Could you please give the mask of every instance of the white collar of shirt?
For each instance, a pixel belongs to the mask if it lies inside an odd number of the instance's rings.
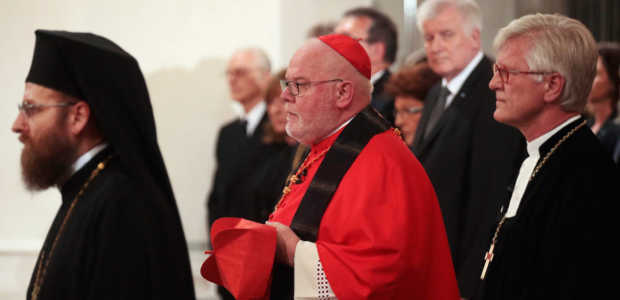
[[[93,158],[96,155],[103,150],[108,146],[108,145],[109,144],[104,142],[92,148],[88,151],[82,155],[73,163],[72,168],[72,175],[74,174]]]
[[[539,148],[550,138],[563,128],[580,117],[579,115],[567,120],[558,126],[537,138],[527,143],[528,157],[523,162],[520,168],[518,176],[510,200],[508,209],[505,215],[507,218],[514,217],[517,213],[518,208],[530,179],[532,173],[540,157]]]
[[[544,134],[535,139],[530,142],[527,142],[527,147],[528,155],[532,155],[533,152],[539,155],[539,147],[543,144],[551,137],[563,128],[572,122],[580,118],[578,114],[577,116],[572,117],[567,120],[561,124]]]
[[[449,82],[444,78],[442,78],[442,86],[446,86],[450,92],[450,95],[446,99],[446,108],[450,105],[456,94],[459,91],[466,80],[476,67],[483,58],[483,53],[479,51],[464,69],[456,76]]]
[[[384,69],[380,71],[379,71],[372,75],[371,76],[370,80],[372,85],[374,85],[376,81],[380,79],[382,77],[386,70]]]
[[[246,128],[246,132],[248,136],[252,135],[258,126],[265,112],[267,107],[265,101],[261,101],[253,107],[247,114],[241,116],[241,120],[247,121]]]

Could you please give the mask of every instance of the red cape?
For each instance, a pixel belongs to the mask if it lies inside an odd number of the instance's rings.
[[[391,129],[372,138],[342,179],[321,221],[317,242],[318,253],[329,283],[338,299],[429,299],[436,300],[449,299],[453,300],[460,299],[441,213],[433,188],[423,168],[404,143]],[[307,177],[301,184],[293,185],[291,191],[269,219],[289,225],[323,157],[309,167]],[[312,147],[311,156],[332,145],[336,138],[337,134]]]

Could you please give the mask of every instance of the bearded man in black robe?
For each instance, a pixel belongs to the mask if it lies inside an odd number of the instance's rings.
[[[39,255],[28,290],[27,299],[195,299],[187,247],[173,193],[157,141],[152,109],[145,82],[136,60],[109,39],[89,33],[37,30],[32,65],[26,80],[24,97],[12,128],[24,145],[21,157],[22,175],[27,188],[34,191],[57,187],[62,195],[62,202]]]
[[[615,293],[614,276],[607,275],[617,263],[618,246],[612,241],[616,233],[617,189],[620,178],[617,168],[596,137],[586,125],[586,121],[581,115],[595,75],[597,56],[597,46],[589,30],[581,22],[559,15],[536,14],[519,18],[500,30],[493,45],[498,51],[493,77],[488,86],[496,92],[497,106],[493,116],[496,120],[519,129],[527,141],[528,156],[521,165],[510,200],[498,216],[496,226],[489,229],[488,238],[489,247],[480,277],[483,281],[481,299],[606,299]]]

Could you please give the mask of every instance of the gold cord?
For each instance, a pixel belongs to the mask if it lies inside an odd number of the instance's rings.
[[[50,262],[59,238],[63,233],[67,222],[71,215],[76,204],[94,178],[105,168],[108,162],[113,157],[110,154],[104,161],[100,162],[92,172],[89,178],[83,185],[71,204],[62,222],[58,232],[55,237],[47,259],[46,258],[45,250],[42,250],[35,277],[34,286],[31,295],[31,299],[33,300],[37,299],[41,288],[44,282],[46,272]],[[42,264],[45,259],[45,265]]]
[[[531,175],[528,181],[528,185],[531,182],[539,171],[546,163],[551,156],[561,144],[576,132],[577,130],[586,125],[587,121],[584,121],[571,130],[560,139],[551,149],[545,156],[536,166]],[[480,279],[484,280],[488,266],[493,257],[493,251],[500,231],[504,223],[507,218],[505,214],[501,219],[496,228],[489,250],[485,255],[485,263]]]
[[[327,153],[331,147],[329,147],[308,161],[309,156],[310,158],[310,152],[302,164],[295,173],[288,177],[286,186],[283,188],[282,195],[278,202],[276,204],[274,208],[274,213],[280,204],[287,194],[289,194],[292,189],[291,188],[292,185],[297,183],[301,178],[301,174],[315,162]]]

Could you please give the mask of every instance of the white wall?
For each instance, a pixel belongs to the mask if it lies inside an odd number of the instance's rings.
[[[0,0],[0,135],[0,190],[4,196],[0,199],[0,299],[23,299],[27,282],[34,263],[34,256],[39,249],[60,202],[60,195],[56,189],[33,194],[24,189],[20,176],[19,157],[22,147],[10,127],[17,114],[16,104],[22,99],[24,79],[29,69],[34,43],[34,30],[38,28],[93,32],[108,37],[137,58],[147,81],[155,114],[160,145],[171,177],[186,235],[191,247],[198,250],[206,242],[205,221],[205,197],[210,189],[214,167],[214,144],[218,128],[233,116],[224,75],[226,62],[233,50],[245,46],[263,47],[271,57],[275,70],[285,66],[294,52],[304,41],[307,30],[316,22],[337,19],[346,9],[363,4],[371,4],[369,0],[332,1],[328,0],[182,0],[173,1],[119,0],[95,1],[73,0]]]
[[[188,240],[201,241],[205,239],[204,226],[204,199],[210,187],[213,168],[213,152],[215,135],[220,125],[233,117],[224,75],[226,61],[233,50],[241,47],[254,45],[264,48],[271,57],[275,69],[285,66],[295,50],[303,43],[307,30],[317,21],[337,19],[345,9],[371,1],[348,0],[335,3],[328,1],[244,0],[212,1],[197,0],[191,1],[86,1],[80,0],[46,1],[0,1],[0,32],[3,39],[0,43],[0,84],[2,97],[5,101],[0,102],[0,139],[3,145],[0,150],[3,167],[0,172],[0,188],[5,196],[0,205],[0,249],[37,250],[59,203],[59,193],[53,189],[43,193],[31,194],[23,189],[19,173],[19,155],[21,148],[16,135],[10,132],[10,127],[17,113],[16,104],[21,101],[24,79],[29,67],[34,43],[34,30],[38,28],[93,32],[110,38],[137,58],[145,75],[153,103],[161,148],[169,170]]]

